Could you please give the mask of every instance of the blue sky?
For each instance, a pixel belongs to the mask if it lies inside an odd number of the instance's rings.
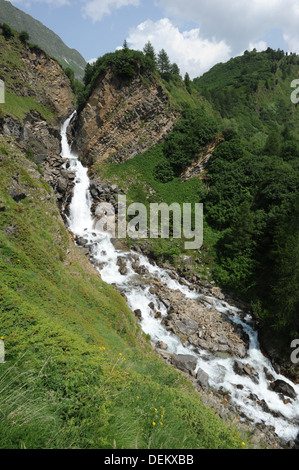
[[[299,0],[203,0],[11,0],[13,4],[40,21],[59,35],[68,46],[77,49],[87,61],[112,51],[123,44],[124,39],[128,40],[129,47],[142,50],[145,43],[150,39],[157,52],[163,48],[168,52],[171,60],[179,65],[182,74],[188,72],[193,79],[211,68],[215,63],[224,62],[250,49],[263,50],[269,46],[275,49],[280,48],[286,51],[299,52]]]

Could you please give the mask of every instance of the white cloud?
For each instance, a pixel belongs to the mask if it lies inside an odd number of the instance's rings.
[[[159,5],[164,7],[167,14],[179,20],[192,21],[199,25],[202,35],[208,39],[215,38],[217,41],[224,40],[231,46],[234,54],[249,48],[250,43],[258,43],[264,36],[268,32],[274,29],[281,30],[288,45],[295,52],[299,52],[299,31],[298,27],[299,19],[299,0],[231,0],[227,1],[219,0],[159,0]]]
[[[177,27],[173,25],[169,19],[165,18],[155,22],[148,20],[131,29],[127,40],[130,48],[142,50],[145,44],[150,41],[154,47],[157,53],[163,48],[166,50],[172,63],[177,63],[183,76],[187,71],[191,78],[197,77],[211,68],[215,63],[227,61],[230,57],[231,49],[224,41],[207,40],[202,37],[199,29],[194,29],[182,32]]]
[[[123,7],[129,6],[133,6],[137,7],[140,3],[140,0],[83,0],[85,4],[83,8],[83,13],[85,17],[90,18],[94,22],[101,21],[105,15],[111,14],[113,10],[119,9]]]
[[[256,49],[258,53],[259,52],[265,51],[267,48],[267,43],[264,41],[259,41],[255,43],[251,43],[251,41],[248,48],[249,51],[253,51],[251,50]]]

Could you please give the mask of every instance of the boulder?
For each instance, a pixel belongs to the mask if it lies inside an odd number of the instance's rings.
[[[142,319],[142,313],[140,309],[136,309],[134,312],[137,318],[141,321]]]
[[[160,340],[157,344],[157,348],[164,351],[168,350],[168,348],[167,344],[161,341]]]
[[[196,376],[197,381],[203,390],[207,390],[209,387],[209,376],[206,372],[201,369],[198,369]]]
[[[191,355],[173,355],[171,361],[174,366],[178,369],[184,372],[189,372],[189,373],[195,370],[197,363],[197,359],[195,356]]]
[[[183,318],[177,325],[179,331],[185,335],[189,336],[197,332],[199,328],[199,327],[198,323],[194,320],[187,318]]]
[[[218,299],[220,300],[224,300],[225,298],[225,297],[220,288],[216,287],[213,287],[211,290],[212,295]]]
[[[27,195],[24,190],[17,186],[14,186],[9,192],[10,197],[14,200],[14,201],[19,202],[27,197]]]
[[[248,364],[243,364],[241,361],[235,360],[233,367],[234,372],[238,375],[242,376],[246,376],[250,377],[253,382],[257,384],[258,384],[258,374],[256,370],[251,366]]]
[[[297,396],[295,391],[293,387],[284,381],[282,380],[275,380],[277,381],[271,383],[271,386],[272,390],[279,394],[281,394],[289,397],[292,399],[296,399]]]
[[[83,237],[76,237],[76,242],[78,246],[82,246],[80,247],[86,246],[86,245],[88,242],[88,240]]]

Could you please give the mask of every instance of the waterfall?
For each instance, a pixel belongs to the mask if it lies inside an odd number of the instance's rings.
[[[144,266],[149,272],[148,276],[138,276],[132,267],[131,257],[132,253],[117,250],[112,243],[110,236],[106,233],[99,233],[95,228],[91,210],[92,200],[89,190],[90,183],[87,169],[83,167],[77,156],[72,153],[67,138],[67,129],[73,115],[64,123],[61,131],[62,147],[62,157],[69,162],[70,171],[76,172],[75,183],[68,222],[70,231],[76,236],[85,237],[92,253],[92,258],[104,282],[116,285],[118,289],[125,294],[129,307],[134,311],[138,309],[142,312],[141,326],[144,332],[150,335],[153,342],[163,341],[168,347],[168,351],[177,354],[191,354],[197,358],[197,368],[195,372],[200,368],[208,374],[210,388],[217,390],[222,389],[230,393],[232,403],[241,410],[244,415],[255,423],[274,427],[276,434],[283,439],[288,440],[295,439],[298,433],[299,423],[299,385],[295,385],[289,380],[275,371],[270,361],[264,357],[260,349],[257,332],[254,328],[250,317],[244,318],[240,310],[212,296],[205,297],[197,292],[173,279],[166,270],[154,265],[143,255],[134,252],[134,256],[139,258],[140,265]],[[162,323],[162,319],[167,315],[167,309],[151,291],[150,278],[154,278],[166,284],[170,290],[178,290],[184,294],[186,298],[202,300],[206,298],[215,309],[228,316],[235,324],[240,325],[249,337],[249,349],[247,355],[244,359],[237,358],[243,365],[248,364],[254,368],[257,373],[257,380],[253,381],[249,376],[236,375],[233,368],[236,357],[220,358],[207,353],[207,351],[195,349],[187,344],[183,344],[180,339],[166,330]],[[265,371],[271,374],[274,380],[280,379],[291,385],[297,394],[297,398],[286,403],[269,387],[270,383]],[[125,258],[127,270],[126,274],[120,274],[117,262],[119,257]],[[155,318],[153,311],[149,306],[151,302],[161,314],[161,318]],[[264,409],[253,400],[253,395],[268,406]]]

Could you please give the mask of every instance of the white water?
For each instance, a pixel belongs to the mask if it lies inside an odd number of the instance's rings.
[[[150,335],[153,342],[162,341],[168,345],[168,351],[177,354],[192,354],[198,358],[197,367],[208,373],[210,387],[216,389],[222,388],[231,394],[231,400],[244,414],[256,424],[262,423],[268,426],[273,426],[277,435],[286,440],[295,439],[299,430],[299,385],[295,386],[291,381],[275,372],[269,360],[263,356],[260,350],[257,333],[251,325],[250,318],[242,320],[238,309],[213,297],[206,297],[218,311],[225,313],[236,323],[241,325],[250,338],[250,344],[247,357],[239,362],[251,365],[259,374],[257,385],[249,377],[236,375],[233,370],[234,358],[221,359],[214,356],[205,351],[194,350],[191,346],[183,345],[179,338],[168,332],[161,323],[161,319],[155,319],[153,312],[148,306],[150,302],[154,303],[156,310],[162,312],[162,318],[167,315],[166,307],[159,301],[157,297],[149,292],[151,286],[147,281],[148,276],[140,276],[132,269],[131,262],[129,258],[130,252],[126,253],[115,249],[108,234],[97,232],[94,227],[93,217],[91,211],[92,199],[88,189],[90,184],[87,172],[78,159],[72,152],[68,144],[66,132],[73,115],[63,125],[61,134],[62,140],[62,157],[71,164],[69,169],[76,172],[76,178],[72,202],[70,208],[69,227],[75,236],[83,237],[88,240],[96,266],[101,265],[98,269],[103,280],[109,284],[115,284],[117,288],[125,293],[129,307],[133,310],[141,309],[143,319],[141,325],[145,333]],[[186,297],[201,300],[205,297],[172,279],[165,270],[151,264],[145,256],[134,252],[134,256],[139,256],[140,264],[148,269],[150,276],[162,281],[171,289],[181,291]],[[288,383],[296,390],[298,400],[293,400],[288,404],[284,404],[277,393],[269,390],[269,382],[266,377],[264,369],[271,373],[275,380],[280,379]],[[276,418],[271,414],[266,412],[249,397],[250,393],[256,395],[259,400],[264,400],[272,411],[281,413],[283,417]],[[126,275],[121,275],[117,263],[118,256],[126,257],[128,271]],[[244,389],[238,389],[236,385],[242,385]]]

